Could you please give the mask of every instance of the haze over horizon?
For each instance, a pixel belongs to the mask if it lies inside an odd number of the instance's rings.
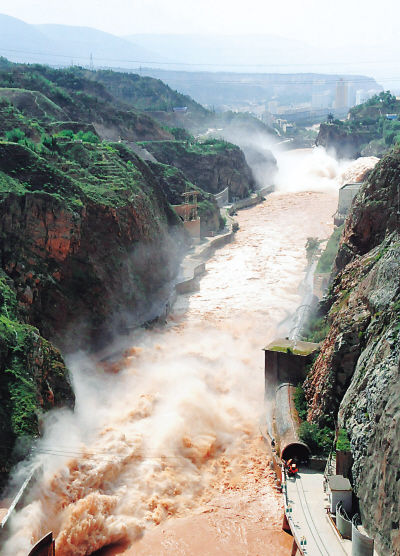
[[[400,6],[392,0],[382,0],[378,10],[371,0],[364,1],[362,11],[355,3],[339,0],[334,5],[313,0],[301,3],[290,0],[286,3],[284,13],[280,4],[266,4],[258,0],[250,0],[244,5],[221,0],[217,3],[207,0],[201,3],[172,0],[167,3],[157,0],[139,0],[133,3],[126,0],[117,0],[111,4],[104,1],[87,0],[83,3],[76,0],[53,2],[49,0],[1,0],[0,12],[32,25],[40,31],[50,32],[53,25],[86,27],[98,30],[132,42],[145,51],[134,58],[140,62],[157,62],[161,65],[181,64],[183,69],[206,69],[260,72],[296,72],[357,73],[376,77],[387,87],[400,87],[398,77],[393,69],[400,52],[396,37],[396,22],[400,13]],[[177,48],[165,50],[164,43],[177,42]],[[195,50],[186,46],[192,40],[200,46]],[[263,44],[257,57],[257,43]],[[274,47],[268,47],[268,40]],[[164,35],[172,35],[169,40]],[[269,49],[268,60],[265,54]],[[0,53],[7,57],[6,51]]]
[[[103,1],[87,0],[83,3],[76,0],[54,2],[50,0],[2,0],[0,12],[21,19],[30,24],[57,24],[92,27],[119,36],[141,33],[152,34],[211,34],[224,35],[269,34],[304,41],[315,46],[334,38],[334,44],[338,47],[358,44],[389,43],[397,37],[395,23],[400,15],[400,5],[393,0],[382,0],[377,11],[375,2],[365,0],[362,11],[357,3],[338,0],[334,4],[312,0],[305,2],[286,1],[284,14],[280,3],[266,4],[259,0],[249,0],[245,5],[227,0],[205,0],[201,3],[184,0],[171,0],[167,3],[161,0],[137,0],[133,3],[128,0],[116,0],[111,3]]]

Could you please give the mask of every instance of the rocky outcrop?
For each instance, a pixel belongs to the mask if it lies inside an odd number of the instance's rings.
[[[189,180],[207,192],[215,194],[229,186],[231,199],[236,198],[244,198],[254,189],[255,181],[251,171],[240,148],[224,141],[210,140],[202,143],[192,143],[184,141],[156,141],[143,143],[146,149],[152,153],[158,162],[179,168]]]
[[[400,152],[396,151],[389,154],[379,163],[358,195],[346,223],[335,265],[336,276],[325,304],[331,326],[320,353],[305,383],[306,396],[310,406],[308,419],[321,424],[332,424],[337,417],[339,426],[348,429],[354,461],[352,471],[355,491],[358,497],[363,522],[370,534],[374,536],[381,554],[400,554],[400,476],[398,470],[400,450],[400,234],[398,208],[398,185],[400,178]]]
[[[350,132],[348,128],[342,125],[333,123],[334,124],[321,124],[316,141],[316,145],[325,147],[328,150],[334,150],[336,154],[339,158],[355,158],[360,155],[361,146],[365,145],[375,138],[375,135],[369,131]]]
[[[157,235],[149,223],[149,208],[142,203],[115,208],[89,202],[79,211],[68,210],[62,203],[44,194],[28,194],[23,197],[10,195],[0,204],[1,234],[5,240],[1,250],[1,255],[4,269],[13,280],[19,300],[29,315],[29,321],[40,329],[44,336],[51,339],[65,350],[80,347],[89,347],[93,341],[99,341],[111,336],[107,329],[111,320],[116,331],[137,324],[155,316],[155,310],[147,301],[172,279],[177,269],[179,248],[174,244],[175,239],[166,226],[160,225]]]
[[[73,406],[74,398],[67,369],[58,350],[41,336],[37,329],[24,323],[21,309],[18,304],[12,281],[0,270],[0,439],[0,487],[2,486],[12,465],[25,456],[30,446],[30,438],[39,435],[41,415],[46,411],[57,406]],[[23,297],[28,303],[32,301],[32,291],[27,287],[23,292]]]

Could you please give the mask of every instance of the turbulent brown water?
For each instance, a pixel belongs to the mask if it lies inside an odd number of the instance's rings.
[[[274,490],[258,426],[264,410],[263,355],[261,349],[278,333],[279,325],[300,302],[299,286],[305,271],[305,244],[308,236],[327,238],[332,230],[332,217],[337,205],[336,193],[299,192],[271,194],[264,203],[238,214],[240,229],[234,242],[219,250],[209,262],[198,292],[180,297],[165,329],[145,332],[114,348],[125,349],[124,358],[111,371],[82,356],[71,359],[77,402],[74,414],[64,411],[48,415],[38,457],[44,462],[44,473],[30,503],[13,517],[11,537],[4,548],[6,556],[26,555],[31,545],[50,529],[55,533],[57,556],[86,555],[113,543],[124,543],[112,553],[126,550],[128,554],[258,554],[259,547],[269,544],[272,554],[284,554],[289,542],[280,530],[281,504]]]

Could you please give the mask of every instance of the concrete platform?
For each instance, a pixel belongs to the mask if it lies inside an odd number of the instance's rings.
[[[308,556],[351,556],[351,541],[342,539],[335,531],[333,526],[330,522],[326,510],[329,504],[327,496],[323,490],[323,473],[305,468],[301,468],[296,478],[288,478],[286,483],[287,487],[287,502],[292,511],[287,514],[292,532],[299,541],[304,537],[307,543],[302,549],[304,554]]]

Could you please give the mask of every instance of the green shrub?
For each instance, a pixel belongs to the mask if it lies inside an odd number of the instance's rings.
[[[324,317],[313,317],[311,316],[304,328],[302,335],[305,340],[311,342],[319,343],[325,339],[329,332],[330,327],[328,323]]]
[[[331,273],[333,265],[338,251],[339,243],[343,228],[343,225],[336,228],[328,241],[328,242],[324,251],[319,259],[316,270],[317,273]]]
[[[293,396],[295,407],[301,420],[303,421],[307,420],[308,406],[306,399],[304,390],[301,384],[298,384],[296,388]]]
[[[328,455],[332,447],[334,436],[334,431],[327,427],[319,428],[316,424],[305,421],[299,426],[299,438],[308,445],[312,453],[318,455]]]
[[[70,129],[64,129],[66,130],[62,130],[55,135],[61,137],[66,137],[72,139],[74,138],[74,132]]]
[[[90,131],[84,132],[81,130],[75,135],[75,139],[90,143],[96,144],[100,142],[99,138],[94,133]]]
[[[168,131],[174,136],[175,140],[192,141],[196,140],[194,138],[189,132],[182,128],[176,127],[172,127],[174,128],[167,128]]]
[[[41,138],[41,143],[44,147],[53,152],[58,151],[57,141],[56,140],[54,136],[51,136],[47,134],[43,134]]]
[[[25,133],[21,129],[15,128],[5,133],[5,137],[7,141],[14,142],[18,143],[19,142],[25,138]]]
[[[336,443],[336,450],[339,451],[349,451],[351,450],[351,446],[346,429],[339,429],[338,435]]]

